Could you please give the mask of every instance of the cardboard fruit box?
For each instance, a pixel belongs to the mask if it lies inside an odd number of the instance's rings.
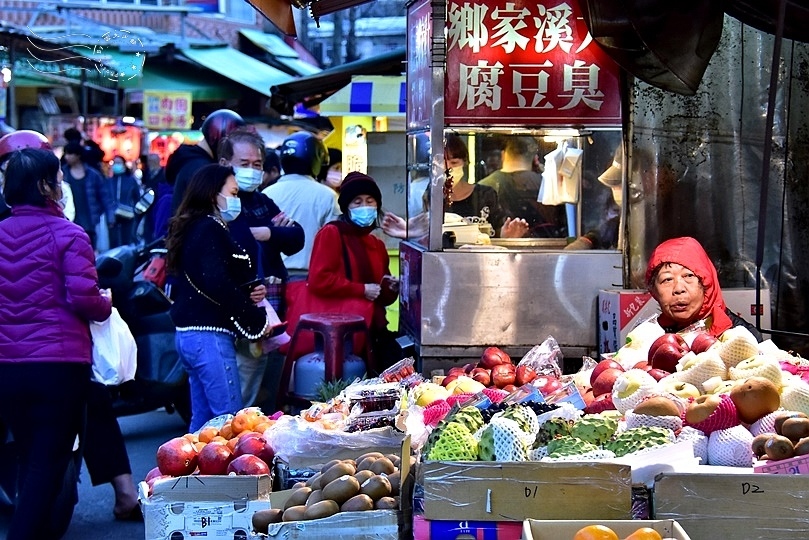
[[[541,519],[631,519],[632,467],[623,464],[591,462],[562,462],[550,463],[528,462],[466,462],[428,461],[418,466],[417,473],[417,493],[423,492],[423,501],[419,501],[418,510],[429,520],[521,521],[528,518]]]
[[[774,461],[762,461],[755,464],[753,469],[755,473],[776,474],[809,474],[809,455],[804,455],[782,460]]]
[[[673,538],[677,540],[690,540],[689,536],[675,520],[609,520],[605,521],[579,520],[540,520],[528,519],[523,522],[522,540],[562,540],[571,538],[582,528],[593,524],[603,525],[613,530],[622,539],[640,528],[649,527],[660,533],[663,538]]]
[[[423,516],[415,515],[413,519],[413,540],[467,540],[471,539],[490,540],[520,540],[522,536],[522,522],[502,521],[493,522],[489,521],[426,520]]]
[[[780,540],[809,538],[809,483],[803,475],[740,473],[712,473],[709,466],[696,473],[664,473],[655,480],[653,499],[654,515],[656,519],[675,519],[691,537],[697,539],[709,539]]]
[[[220,476],[190,475],[155,482],[152,493],[148,496],[148,486],[144,481],[139,484],[139,498],[144,515],[145,535],[146,540],[178,540],[203,537],[233,538],[237,537],[248,538],[252,531],[252,516],[258,510],[270,508],[271,479],[268,475],[254,476]]]

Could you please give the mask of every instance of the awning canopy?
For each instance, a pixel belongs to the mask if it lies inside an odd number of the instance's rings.
[[[205,73],[202,69],[196,69],[183,63],[179,66],[175,64],[165,65],[150,62],[145,65],[142,77],[125,85],[126,91],[144,90],[161,91],[183,91],[191,93],[193,101],[221,101],[238,97],[241,87],[227,79],[223,77],[211,76],[206,77],[204,84],[200,84],[201,78],[197,71]]]
[[[320,115],[325,116],[354,115],[385,116],[404,116],[406,109],[406,84],[404,76],[359,76],[353,78],[351,83],[320,103]]]
[[[353,76],[364,75],[389,75],[400,76],[404,71],[404,64],[406,53],[405,49],[401,48],[381,55],[345,64],[324,70],[317,74],[296,79],[286,83],[277,85],[272,87],[271,107],[279,113],[291,116],[296,104],[301,103],[308,108],[318,104],[342,88],[351,83]]]
[[[95,46],[79,45],[70,48],[81,56],[94,62],[96,71],[103,77],[113,82],[117,82],[121,85],[127,81],[136,81],[142,76],[146,54],[140,51],[124,52],[111,48],[103,48]]]
[[[291,47],[279,36],[275,34],[268,34],[257,30],[243,29],[239,33],[252,43],[270,55],[274,60],[287,67],[298,75],[303,76],[313,75],[322,71],[319,67],[313,65],[300,59],[300,55],[295,49]]]
[[[182,54],[190,60],[200,65],[268,97],[271,95],[270,90],[272,86],[282,84],[294,79],[294,77],[283,72],[230,47],[211,47],[209,48],[186,48],[181,50]]]

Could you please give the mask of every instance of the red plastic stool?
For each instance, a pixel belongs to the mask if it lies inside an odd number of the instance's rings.
[[[321,335],[323,342],[323,352],[325,367],[325,381],[331,381],[342,378],[345,355],[345,343],[352,336],[355,345],[359,343],[364,346],[357,348],[357,353],[361,353],[367,344],[369,337],[368,329],[363,317],[358,315],[331,313],[313,313],[301,315],[290,342],[281,375],[278,397],[278,405],[299,405],[308,404],[309,400],[297,396],[290,391],[289,387],[295,361],[311,352],[319,352],[316,345],[307,347],[302,343],[308,335],[303,333],[310,332]]]

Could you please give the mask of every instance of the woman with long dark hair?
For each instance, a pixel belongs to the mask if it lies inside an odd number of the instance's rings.
[[[191,179],[175,216],[170,222],[166,240],[168,272],[175,276],[174,297],[171,315],[177,328],[176,339],[177,350],[189,375],[192,407],[191,432],[196,431],[210,419],[225,413],[235,413],[243,406],[236,356],[235,340],[237,336],[252,340],[272,335],[273,329],[269,312],[256,304],[265,298],[265,286],[255,284],[257,275],[248,255],[231,237],[227,225],[241,213],[237,182],[232,168],[213,164],[202,167]]]

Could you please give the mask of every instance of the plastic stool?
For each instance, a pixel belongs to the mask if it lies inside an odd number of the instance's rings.
[[[348,338],[359,332],[365,336],[366,350],[369,337],[368,329],[363,317],[358,315],[331,313],[312,313],[301,315],[292,337],[282,371],[280,384],[278,401],[279,405],[290,404],[300,404],[309,401],[297,397],[288,390],[295,361],[311,350],[300,354],[296,346],[302,339],[302,333],[310,331],[320,335],[323,340],[323,351],[325,367],[324,381],[330,381],[342,378],[343,364],[345,357],[345,343]],[[316,346],[314,352],[319,352]]]

